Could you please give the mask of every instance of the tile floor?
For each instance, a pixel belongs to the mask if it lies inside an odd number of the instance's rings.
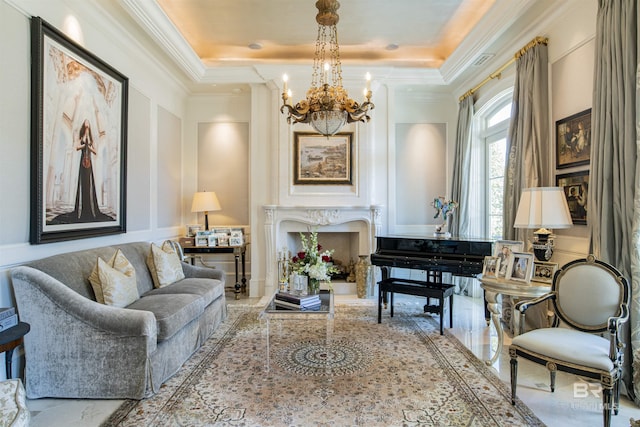
[[[556,390],[553,394],[549,391],[548,374],[545,368],[523,360],[519,365],[518,384],[518,395],[535,413],[544,422],[549,426],[567,427],[572,426],[602,426],[601,400],[597,393],[597,384],[586,384],[576,376],[558,372],[556,382]],[[32,414],[31,427],[84,427],[99,426],[122,402],[118,400],[37,399],[27,401]],[[454,306],[454,328],[448,329],[480,359],[488,359],[497,345],[497,337],[495,328],[486,326],[480,288],[474,288],[467,290],[470,296],[456,295]],[[640,408],[623,396],[619,415],[612,417],[612,426],[629,426],[631,418],[640,419]],[[499,358],[492,367],[505,383],[509,384],[509,360],[507,348],[511,341],[509,336],[505,334],[504,347]],[[336,295],[336,305],[357,303],[375,306],[375,298],[359,299],[353,295]],[[256,305],[263,303],[257,298],[242,298],[236,301],[231,293],[227,293],[228,304]],[[396,301],[401,301],[406,304],[424,305],[424,299],[410,296],[396,296]],[[595,392],[587,397],[582,397],[584,389]],[[579,391],[574,397],[574,387]]]

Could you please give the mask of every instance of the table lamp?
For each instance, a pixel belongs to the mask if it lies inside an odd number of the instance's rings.
[[[519,203],[514,224],[514,228],[540,228],[533,232],[534,236],[533,247],[536,258],[540,261],[547,261],[552,257],[554,242],[549,240],[549,236],[553,233],[548,229],[559,228],[568,228],[573,225],[565,194],[563,188],[559,187],[537,187],[524,189]]]
[[[208,192],[196,192],[194,195],[192,205],[191,212],[204,212],[205,216],[205,230],[209,230],[208,215],[209,211],[217,211],[221,210],[221,206],[215,192]]]

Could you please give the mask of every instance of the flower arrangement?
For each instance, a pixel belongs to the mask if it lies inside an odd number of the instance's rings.
[[[432,206],[436,209],[436,213],[434,216],[435,219],[441,216],[444,222],[442,225],[436,226],[434,235],[439,236],[444,235],[445,237],[449,237],[452,235],[447,231],[442,230],[448,228],[449,220],[457,208],[459,203],[452,200],[445,200],[444,196],[439,196],[433,200]]]
[[[435,198],[432,205],[436,210],[436,215],[435,213],[434,218],[440,216],[446,221],[448,216],[450,217],[455,211],[459,205],[457,201],[447,200],[442,196],[438,196],[440,197]]]
[[[300,233],[302,250],[292,257],[291,262],[291,271],[301,275],[305,275],[309,277],[310,281],[314,281],[318,286],[320,281],[330,281],[332,274],[339,271],[333,264],[332,259],[333,250],[328,250],[322,251],[322,247],[318,243],[318,238],[317,231],[311,231],[307,237],[304,233]]]

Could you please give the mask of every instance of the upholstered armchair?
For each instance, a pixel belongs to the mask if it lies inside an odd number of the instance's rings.
[[[551,391],[555,391],[555,377],[558,370],[597,380],[602,384],[604,426],[610,426],[612,409],[617,416],[618,410],[624,341],[621,325],[628,320],[629,287],[628,282],[615,267],[595,259],[591,254],[588,258],[571,261],[556,272],[550,292],[536,299],[521,302],[514,307],[522,316],[520,324],[524,325],[524,314],[529,307],[549,300],[555,316],[551,327],[532,330],[515,337],[509,349],[511,369],[512,404],[515,404],[517,380],[518,356],[548,367]]]

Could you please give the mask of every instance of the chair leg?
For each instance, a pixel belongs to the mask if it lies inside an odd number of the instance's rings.
[[[517,376],[518,365],[517,356],[512,356],[510,360],[510,369],[511,391],[511,401],[512,405],[515,405],[516,396]]]
[[[611,423],[612,404],[613,390],[607,387],[603,387],[602,394],[603,392],[603,413],[604,427],[610,427]]]
[[[554,392],[555,390],[556,370],[555,369],[551,369],[550,372],[550,386],[551,392]]]

